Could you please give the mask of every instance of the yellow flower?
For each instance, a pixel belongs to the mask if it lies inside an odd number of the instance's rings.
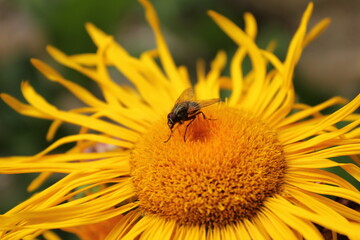
[[[32,59],[33,65],[50,80],[59,83],[73,93],[86,107],[63,111],[48,103],[26,81],[21,86],[24,97],[29,104],[25,104],[6,94],[0,96],[8,104],[23,115],[53,120],[47,136],[50,141],[61,123],[69,123],[81,126],[78,134],[61,138],[40,153],[30,157],[10,157],[0,159],[0,172],[4,174],[36,172],[41,173],[29,186],[28,191],[34,191],[53,173],[65,173],[64,177],[44,190],[38,192],[0,217],[0,239],[31,239],[41,235],[48,239],[59,239],[51,230],[60,229],[74,233],[82,239],[263,239],[324,239],[316,225],[331,230],[335,239],[337,233],[360,240],[360,213],[323,195],[344,198],[360,204],[360,192],[351,184],[339,176],[323,170],[323,168],[340,167],[356,179],[360,178],[359,168],[354,163],[339,163],[329,158],[349,155],[358,164],[360,151],[360,115],[353,112],[360,107],[360,95],[348,103],[343,98],[335,97],[314,107],[295,102],[295,94],[292,82],[294,69],[305,46],[315,38],[330,23],[327,18],[307,32],[307,25],[314,5],[309,5],[291,42],[284,63],[271,52],[272,44],[264,51],[255,44],[256,22],[251,14],[245,14],[245,30],[243,31],[228,19],[212,11],[208,14],[239,47],[230,61],[230,76],[222,76],[221,72],[226,64],[225,52],[220,51],[212,63],[210,71],[206,74],[204,64],[199,62],[197,70],[197,82],[193,87],[197,100],[219,98],[222,89],[232,93],[223,102],[202,108],[191,124],[189,120],[176,124],[170,140],[165,143],[170,133],[166,117],[180,94],[191,85],[186,68],[176,66],[164,40],[155,11],[149,1],[141,0],[148,20],[155,34],[157,48],[143,53],[139,58],[131,56],[109,36],[90,24],[85,25],[98,49],[96,53],[68,56],[53,47],[48,47],[49,54],[60,63],[81,73],[98,84],[104,98],[98,98],[82,87],[66,79],[58,72],[40,60]],[[113,67],[127,77],[134,87],[118,84],[109,76],[108,67]],[[252,63],[252,70],[244,76],[241,63],[247,55]],[[64,154],[56,154],[51,151],[66,143],[76,143]],[[322,114],[321,111],[331,106],[347,103],[332,114]],[[335,125],[340,122],[348,123],[340,129]]]

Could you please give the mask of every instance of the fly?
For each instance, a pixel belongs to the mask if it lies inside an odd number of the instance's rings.
[[[179,126],[185,122],[190,121],[187,123],[184,135],[184,143],[186,140],[186,133],[189,126],[196,118],[199,114],[203,114],[202,115],[205,120],[206,118],[205,114],[200,110],[204,107],[220,102],[221,100],[218,98],[203,100],[198,101],[194,100],[194,94],[192,88],[187,88],[189,89],[184,90],[175,102],[174,106],[171,111],[167,116],[168,121],[167,124],[171,131],[171,133],[165,143],[169,141],[173,133],[173,128],[178,122]]]

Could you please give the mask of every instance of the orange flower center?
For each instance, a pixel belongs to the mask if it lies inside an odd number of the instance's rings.
[[[222,105],[208,107],[203,109],[206,119],[200,114],[193,123],[189,125],[186,135],[186,143],[183,138],[187,122],[175,128],[174,133],[170,140],[164,144],[170,133],[165,121],[156,122],[136,145],[132,152],[131,162],[131,172],[135,189],[140,202],[140,207],[145,214],[154,215],[168,219],[175,220],[182,224],[204,224],[208,226],[226,225],[254,215],[263,204],[264,200],[280,192],[286,167],[282,147],[278,141],[276,133],[256,117],[247,112]]]

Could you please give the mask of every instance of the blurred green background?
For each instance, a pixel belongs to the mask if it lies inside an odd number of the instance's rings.
[[[136,57],[143,51],[154,47],[154,39],[152,33],[145,20],[142,7],[137,1],[123,0],[106,0],[102,1],[92,0],[9,0],[0,2],[0,92],[8,93],[22,100],[20,82],[27,79],[48,101],[65,110],[77,104],[62,87],[43,78],[30,64],[29,58],[38,58],[46,61],[64,74],[67,78],[91,89],[94,85],[78,74],[66,69],[53,61],[45,51],[45,45],[50,44],[69,54],[94,52],[95,48],[85,30],[84,23],[90,22],[111,35]],[[229,60],[236,47],[219,29],[206,14],[207,10],[212,9],[228,17],[243,27],[243,13],[247,11],[252,12],[257,19],[259,31],[257,41],[260,46],[265,47],[270,40],[276,39],[278,44],[276,52],[280,59],[284,59],[289,41],[294,33],[308,2],[301,0],[288,1],[272,0],[268,1],[234,0],[217,1],[213,0],[177,0],[167,1],[153,0],[162,24],[162,28],[177,65],[187,65],[194,79],[196,59],[203,58],[208,63],[212,60],[218,50],[226,50]],[[359,93],[360,83],[360,1],[356,0],[335,1],[314,0],[315,6],[311,26],[324,17],[330,17],[333,21],[328,30],[306,49],[295,74],[295,84],[301,101],[310,104],[316,104],[338,94],[351,99]],[[0,100],[0,156],[35,154],[50,144],[44,139],[49,122],[19,115]],[[28,196],[25,190],[28,182],[35,177],[32,173],[19,176],[0,175],[0,193],[2,197],[0,212],[4,212]],[[72,132],[73,128],[63,127],[56,136],[62,136]]]

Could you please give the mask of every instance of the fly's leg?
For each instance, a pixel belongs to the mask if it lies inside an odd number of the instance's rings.
[[[166,143],[169,141],[173,134],[173,129],[174,125],[173,125],[169,127],[171,132],[167,140],[163,142]]]
[[[189,126],[196,118],[196,116],[200,113],[197,113],[197,114],[187,119],[187,120],[191,120],[190,119],[192,120],[186,125],[185,134],[184,132],[184,136],[183,139],[184,137],[184,142],[186,142],[186,136],[187,130]]]
[[[196,119],[197,115],[202,114],[203,118],[207,120],[217,120],[215,119],[206,118],[205,114],[201,111],[200,111],[198,112],[194,115],[187,119],[187,120],[191,120],[186,126],[185,132],[184,135],[184,142],[186,142],[186,136],[187,130],[190,124]]]
[[[171,132],[167,140],[163,142],[166,143],[171,139],[169,138],[171,138],[173,133],[172,128],[171,130],[170,128]]]
[[[206,118],[205,114],[201,111],[199,111],[196,115],[200,114],[201,113],[204,119],[211,120],[217,120],[215,119]]]

